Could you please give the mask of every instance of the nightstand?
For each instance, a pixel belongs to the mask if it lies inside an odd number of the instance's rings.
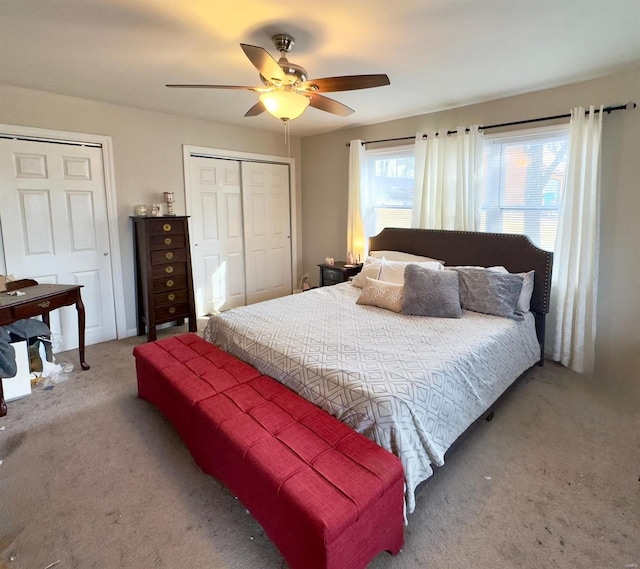
[[[324,263],[318,265],[320,269],[320,286],[326,286],[333,285],[347,281],[351,277],[356,275],[362,270],[362,264],[347,267],[345,262],[336,261],[333,265],[328,265]]]

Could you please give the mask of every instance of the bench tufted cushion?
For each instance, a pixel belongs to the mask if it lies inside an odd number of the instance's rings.
[[[134,348],[140,397],[153,402],[177,428],[200,466],[226,484],[258,520],[292,567],[345,569],[364,568],[379,551],[387,550],[397,553],[403,542],[403,474],[399,459],[274,380],[190,333]]]

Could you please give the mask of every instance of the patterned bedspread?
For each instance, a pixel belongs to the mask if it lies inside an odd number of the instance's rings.
[[[415,509],[414,488],[433,473],[431,465],[443,465],[446,450],[504,391],[519,376],[539,360],[539,347],[532,313],[520,321],[466,311],[461,319],[444,319],[401,315],[379,308],[355,304],[361,289],[343,283],[227,311],[211,318],[204,332],[204,337],[274,378],[397,455],[403,463],[406,482],[406,507],[408,513]]]

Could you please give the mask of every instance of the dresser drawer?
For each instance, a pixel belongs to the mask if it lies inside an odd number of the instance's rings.
[[[159,323],[165,321],[169,321],[181,318],[189,317],[189,302],[170,305],[156,306],[154,309],[155,320]]]
[[[159,306],[169,304],[174,304],[183,303],[188,300],[188,292],[185,288],[181,290],[167,291],[158,293],[154,293],[154,305]]]
[[[170,264],[154,265],[152,267],[152,276],[155,280],[155,278],[175,276],[184,275],[187,273],[187,267],[186,263],[168,263]]]
[[[166,235],[161,235],[151,236],[149,240],[150,242],[150,248],[152,251],[164,249],[179,248],[185,247],[185,234],[168,234]]]
[[[187,276],[183,275],[179,276],[171,276],[173,277],[154,279],[153,282],[153,292],[156,293],[168,291],[177,290],[188,288]]]
[[[181,220],[172,220],[160,219],[158,220],[147,220],[147,232],[149,236],[160,235],[185,234],[185,223]]]
[[[184,248],[182,249],[172,249],[152,251],[151,254],[151,259],[152,265],[157,265],[161,264],[183,262],[187,260],[187,252]]]

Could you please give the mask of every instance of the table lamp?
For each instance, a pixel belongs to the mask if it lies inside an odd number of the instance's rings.
[[[174,192],[163,192],[163,200],[166,204],[166,215],[169,216],[174,216],[175,214],[173,210],[174,196]]]

